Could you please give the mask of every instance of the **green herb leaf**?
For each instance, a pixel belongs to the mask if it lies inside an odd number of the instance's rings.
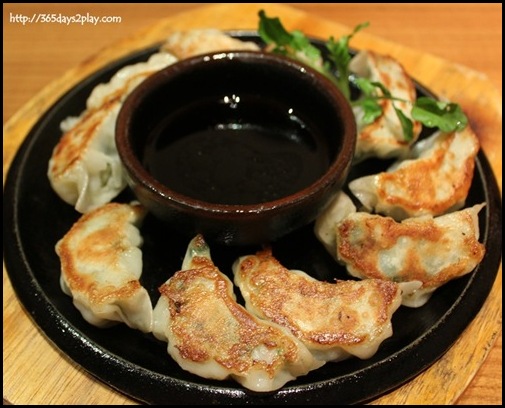
[[[412,109],[412,118],[431,128],[436,127],[445,132],[450,132],[464,129],[468,123],[468,119],[458,104],[449,102],[438,101],[428,97],[419,97],[416,101]]]
[[[382,113],[382,107],[379,102],[377,91],[379,89],[378,84],[373,82],[366,78],[354,78],[354,82],[361,91],[362,95],[358,100],[352,102],[352,106],[359,106],[363,112],[363,116],[359,120],[359,126],[367,125],[373,123]]]
[[[337,81],[339,89],[341,90],[348,100],[350,100],[349,71],[349,64],[351,60],[351,55],[349,49],[349,43],[352,37],[359,31],[370,24],[366,22],[356,26],[351,34],[342,37],[337,41],[332,37],[327,41],[326,46],[329,52],[329,58],[334,64],[338,74]]]
[[[272,51],[295,59],[308,65],[327,76],[335,83],[335,80],[327,70],[320,51],[317,47],[313,46],[308,38],[300,30],[295,30],[291,33],[286,30],[278,18],[270,18],[266,16],[264,10],[260,10],[259,15],[260,19],[258,32],[263,41],[272,48]]]
[[[377,99],[372,97],[363,97],[358,100],[353,102],[352,105],[361,107],[363,111],[363,117],[359,120],[360,122],[359,124],[360,126],[372,124],[376,119],[382,115],[382,108]]]
[[[395,107],[394,107],[396,114],[400,121],[402,127],[404,140],[410,143],[413,139],[413,122],[400,110]]]
[[[367,78],[359,77],[355,77],[353,80],[354,83],[360,90],[364,95],[369,96],[377,97],[377,88],[381,89],[380,88],[378,82],[373,82],[371,81]]]
[[[267,44],[274,44],[281,47],[290,44],[292,37],[290,33],[286,31],[281,22],[279,18],[268,18],[265,13],[263,9],[258,12],[260,19],[258,32],[263,41]]]

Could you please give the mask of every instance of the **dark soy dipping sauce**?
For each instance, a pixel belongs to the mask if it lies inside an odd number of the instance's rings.
[[[194,199],[220,204],[257,204],[278,199],[297,192],[313,183],[328,169],[330,159],[327,147],[322,136],[290,107],[279,101],[265,100],[258,96],[229,94],[216,100],[203,100],[169,114],[151,131],[144,154],[143,165],[156,179],[174,191]]]

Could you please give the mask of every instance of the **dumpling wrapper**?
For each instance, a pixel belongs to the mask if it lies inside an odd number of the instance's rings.
[[[80,213],[87,213],[112,200],[125,188],[127,184],[122,165],[115,146],[114,132],[117,115],[121,105],[117,101],[99,110],[88,111],[74,123],[71,129],[66,132],[53,151],[52,156],[49,162],[48,177],[52,188],[62,200],[71,205]]]
[[[248,389],[258,392],[275,391],[291,380],[323,365],[324,362],[316,360],[302,343],[283,328],[257,318],[236,302],[232,282],[213,263],[210,257],[210,251],[202,236],[198,235],[189,244],[182,266],[182,270],[177,272],[159,288],[161,295],[154,309],[154,320],[153,333],[158,339],[168,342],[168,353],[183,369],[205,378],[221,380],[232,378]]]
[[[68,117],[61,124],[61,128],[64,133],[54,149],[48,165],[48,178],[53,189],[62,200],[73,206],[79,213],[86,213],[114,199],[127,185],[125,174],[115,144],[115,127],[118,113],[125,98],[138,84],[150,75],[176,61],[175,57],[167,53],[159,53],[151,56],[147,62],[142,62],[125,67],[118,71],[108,83],[96,85],[87,101],[87,107],[79,117]]]
[[[142,253],[140,249],[142,238],[138,229],[146,213],[144,208],[138,204],[109,203],[91,212],[81,216],[62,239],[56,245],[55,250],[61,261],[60,285],[63,292],[72,297],[75,307],[79,310],[86,321],[97,327],[107,327],[123,322],[132,328],[146,333],[151,332],[153,307],[148,293],[139,281],[142,271]]]
[[[242,50],[258,51],[261,48],[253,42],[240,40],[232,37],[220,30],[208,28],[206,29],[195,29],[184,31],[178,31],[171,34],[166,38],[161,48],[162,51],[168,52],[174,55],[179,59],[183,59],[202,54],[219,51]]]
[[[111,100],[118,100],[123,101],[134,88],[149,76],[178,61],[176,57],[170,53],[163,51],[152,54],[147,61],[128,65],[118,70],[107,83],[98,84],[92,91],[86,102],[86,109],[99,109]]]
[[[261,318],[280,324],[288,329],[305,344],[317,359],[327,361],[338,361],[354,356],[364,359],[372,357],[377,351],[382,342],[393,335],[391,317],[401,304],[401,291],[399,285],[391,281],[369,279],[361,281],[349,280],[338,280],[333,283],[318,281],[303,271],[287,269],[274,257],[269,248],[252,255],[240,257],[233,265],[234,282],[240,289],[248,310]]]
[[[336,257],[336,241],[335,228],[338,223],[350,213],[356,212],[356,207],[348,195],[340,189],[331,200],[327,208],[316,218],[314,226],[314,232],[316,237],[333,257]]]
[[[383,110],[382,115],[375,119],[373,123],[366,125],[362,125],[362,120],[364,113],[362,108],[358,106],[353,108],[358,127],[358,133],[354,161],[356,163],[370,157],[389,158],[402,157],[408,153],[410,147],[417,139],[422,129],[421,123],[413,120],[413,136],[412,140],[406,140],[400,121],[394,107],[399,110],[408,118],[412,120],[411,112],[413,104],[416,100],[416,91],[414,83],[401,64],[393,58],[387,55],[382,55],[369,50],[364,50],[357,53],[351,60],[349,64],[349,70],[357,76],[366,78],[374,82],[380,82],[389,90],[393,97],[401,99],[401,101],[384,99],[379,102]]]
[[[411,218],[398,222],[389,217],[359,212],[349,214],[336,226],[336,249],[337,259],[345,265],[350,275],[362,279],[381,279],[411,284],[411,291],[404,291],[402,304],[411,307],[419,307],[425,304],[436,289],[450,281],[471,272],[483,259],[485,252],[485,246],[479,242],[479,225],[478,214],[485,204],[479,204],[465,209],[434,218],[430,216]],[[415,289],[416,282],[421,282],[420,288]]]
[[[426,139],[418,142],[413,148],[409,159],[396,162],[385,172],[362,177],[349,182],[349,189],[368,210],[392,217],[397,220],[425,215],[437,216],[462,208],[465,203],[474,176],[475,158],[479,149],[479,141],[469,125],[461,131],[448,133],[438,132]]]

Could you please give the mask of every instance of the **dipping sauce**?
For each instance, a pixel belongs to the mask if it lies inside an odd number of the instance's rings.
[[[158,181],[175,191],[191,198],[219,204],[230,204],[249,205],[272,201],[295,193],[315,182],[329,167],[331,157],[323,137],[311,123],[292,108],[282,102],[266,100],[256,95],[227,93],[213,99],[202,100],[167,113],[164,118],[149,134],[143,157],[143,165]]]
[[[313,221],[343,185],[350,170],[356,142],[356,125],[351,106],[330,80],[303,64],[283,56],[261,51],[220,51],[181,60],[148,77],[129,94],[119,111],[115,134],[116,146],[126,174],[128,184],[135,196],[153,216],[162,221],[173,231],[190,238],[200,232],[207,240],[226,245],[259,245],[274,241]]]

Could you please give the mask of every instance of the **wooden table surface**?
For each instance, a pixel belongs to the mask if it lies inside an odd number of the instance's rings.
[[[4,3],[4,84],[3,107],[4,125],[37,94],[72,68],[87,61],[104,48],[124,39],[162,19],[204,6],[198,3],[184,4],[59,4],[22,4]],[[352,27],[365,20],[371,23],[367,33],[411,49],[430,54],[480,73],[496,88],[501,103],[502,69],[502,4],[348,4],[286,3],[290,7],[306,12],[308,16]],[[37,371],[37,366],[29,367],[33,374],[28,381],[22,369],[15,375],[5,367],[16,360],[4,343],[4,403],[23,404],[134,404],[135,402],[97,382],[48,343],[46,353],[59,356],[63,367],[75,374],[69,379],[56,379],[65,385],[61,390],[49,389],[52,383],[50,373]],[[502,405],[502,358],[501,309],[499,315],[499,327],[484,348],[485,359],[473,378],[468,378],[466,390],[457,392],[458,398],[450,403],[465,405]],[[23,323],[9,318],[14,315],[29,322],[28,317],[15,298],[4,269],[4,338]],[[84,15],[121,17],[121,23],[77,24],[66,25],[55,22],[41,23],[42,15]],[[72,389],[76,382],[80,387],[85,384],[86,396],[70,395],[64,391],[65,387]],[[38,339],[44,336],[30,325],[25,333]],[[28,349],[23,352],[35,362],[39,357]],[[39,18],[39,22],[23,22],[23,16]],[[10,157],[6,158],[4,138],[4,176]],[[494,161],[501,168],[501,151]],[[373,402],[378,404],[390,401],[386,398]]]

